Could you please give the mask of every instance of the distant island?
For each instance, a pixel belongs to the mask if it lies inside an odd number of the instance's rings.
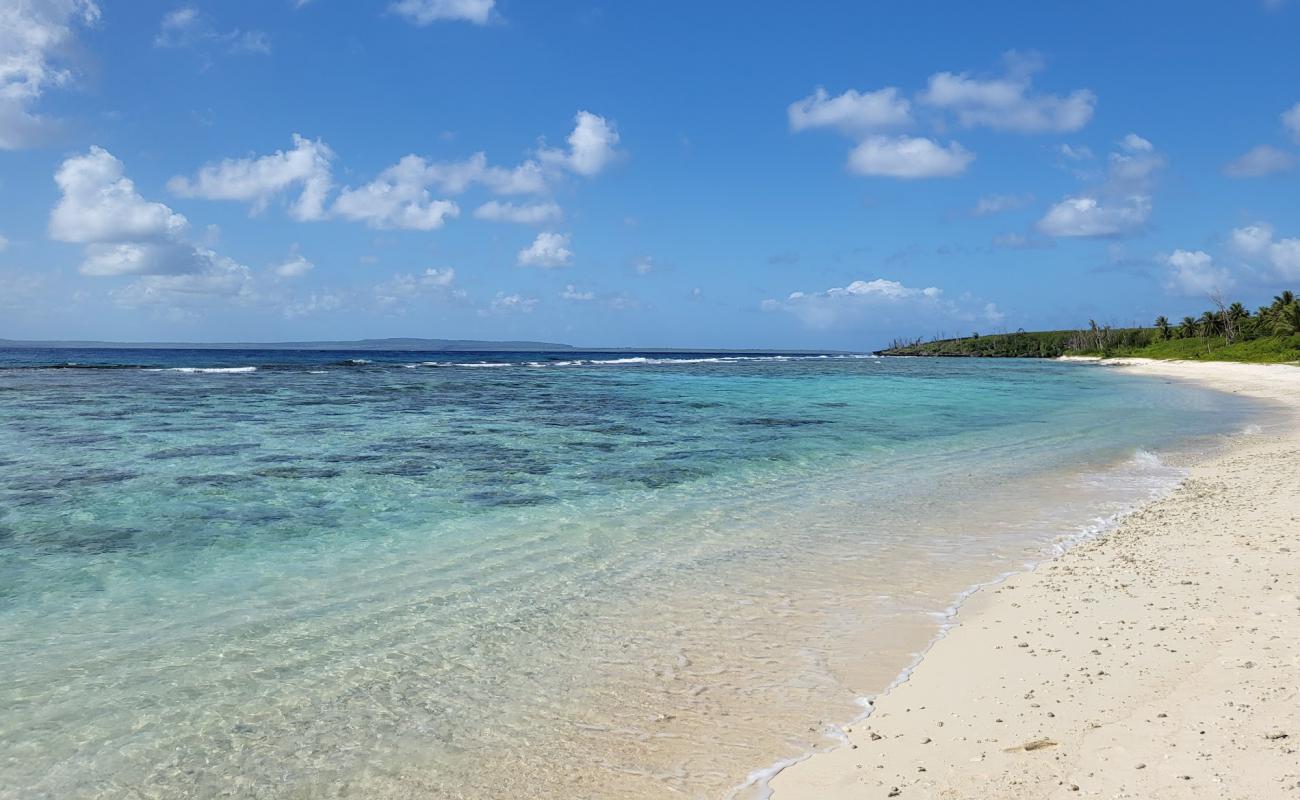
[[[176,349],[213,350],[321,350],[362,351],[538,351],[573,350],[573,346],[566,344],[530,341],[493,341],[413,338],[383,338],[343,341],[316,341],[248,343],[234,342],[210,343],[160,342],[64,341],[31,341],[0,339],[0,348],[75,349]]]
[[[412,338],[407,337],[332,341],[263,342],[121,342],[86,340],[14,340],[0,338],[0,349],[84,349],[151,350],[237,350],[411,352],[539,352],[568,351],[588,353],[720,353],[797,355],[850,354],[864,351],[757,348],[605,347],[583,347],[561,343],[530,341],[502,341]]]
[[[1164,316],[1157,317],[1151,327],[1117,328],[1091,321],[1085,329],[1005,333],[925,340],[897,340],[874,354],[886,356],[1049,358],[1065,356],[1136,357],[1160,359],[1229,361],[1260,363],[1300,362],[1300,303],[1291,291],[1283,291],[1268,305],[1251,312],[1240,303],[1226,303],[1217,294],[1211,297],[1214,307],[1197,317],[1187,316],[1175,324]]]

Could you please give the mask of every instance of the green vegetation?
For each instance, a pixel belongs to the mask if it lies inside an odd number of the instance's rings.
[[[1177,324],[1160,315],[1149,328],[1113,328],[1090,321],[1088,329],[1060,331],[1007,333],[925,341],[896,341],[879,354],[948,357],[1000,357],[1049,358],[1070,355],[1274,363],[1300,362],[1300,302],[1292,292],[1286,290],[1275,297],[1273,303],[1250,313],[1241,303],[1225,303],[1217,293],[1211,297],[1215,307],[1196,317],[1183,317]]]

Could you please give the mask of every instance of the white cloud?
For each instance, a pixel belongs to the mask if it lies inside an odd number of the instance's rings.
[[[1101,203],[1097,198],[1088,196],[1067,197],[1052,207],[1038,223],[1038,229],[1049,236],[1074,237],[1107,237],[1121,235],[1142,227],[1150,216],[1151,208],[1151,197],[1146,195],[1134,195],[1117,204]]]
[[[561,267],[571,263],[573,253],[569,250],[570,238],[569,234],[561,234],[550,232],[541,232],[530,246],[519,251],[517,255],[517,263],[521,266],[534,266],[548,269]]]
[[[980,197],[974,207],[970,209],[969,214],[975,217],[984,217],[1023,207],[1033,202],[1034,198],[1032,194],[1016,195],[991,194]]]
[[[409,154],[395,165],[384,170],[375,180],[356,189],[350,187],[343,190],[333,204],[332,213],[353,221],[363,222],[372,228],[393,229],[434,230],[442,227],[448,217],[459,216],[459,208],[453,201],[433,199],[425,187],[429,184],[428,168],[423,159]]]
[[[579,291],[574,284],[568,284],[559,295],[562,299],[580,302],[591,301],[595,299],[595,294],[590,291]]]
[[[954,141],[944,147],[930,138],[902,136],[896,137],[872,136],[851,150],[848,161],[848,169],[855,174],[908,179],[951,176],[961,174],[976,156]]]
[[[180,6],[164,15],[154,39],[155,48],[196,48],[208,46],[221,47],[232,53],[246,53],[271,54],[270,36],[263,31],[234,29],[223,32],[218,31],[210,19],[193,6]]]
[[[633,266],[634,271],[639,275],[646,275],[652,272],[655,268],[652,257],[646,256],[637,260]]]
[[[145,201],[136,190],[132,181],[125,176],[122,163],[102,148],[93,145],[87,154],[66,159],[55,173],[55,181],[63,195],[52,212],[49,224],[50,236],[59,241],[82,243],[98,243],[171,238],[184,233],[190,225],[185,217],[161,203]]]
[[[764,311],[790,313],[810,328],[825,329],[865,324],[886,327],[892,334],[901,329],[914,329],[919,325],[1002,323],[1006,317],[995,304],[968,294],[950,300],[939,287],[909,287],[898,281],[879,278],[870,281],[856,280],[845,286],[809,293],[795,291],[783,300],[766,300],[760,305]]]
[[[537,194],[545,192],[548,188],[547,179],[539,163],[529,160],[514,168],[506,168],[488,165],[486,154],[480,151],[461,161],[427,163],[415,156],[407,156],[407,159],[417,159],[425,171],[425,181],[427,185],[436,185],[442,192],[453,195],[462,193],[477,184],[483,186],[493,193],[503,195]]]
[[[1212,257],[1204,251],[1190,251],[1178,249],[1164,260],[1170,269],[1167,284],[1169,290],[1188,295],[1205,295],[1217,290],[1229,287],[1233,283],[1227,270],[1215,265]]]
[[[133,274],[184,274],[200,272],[208,265],[210,259],[194,246],[182,241],[159,241],[155,242],[125,242],[88,244],[85,251],[85,258],[80,267],[81,274],[93,276],[111,276]]]
[[[1123,137],[1118,143],[1123,150],[1133,153],[1149,153],[1154,152],[1154,146],[1150,141],[1134,133],[1130,132]]]
[[[1235,229],[1231,232],[1231,241],[1235,249],[1247,256],[1255,256],[1265,253],[1272,241],[1273,235],[1273,228],[1266,223],[1261,222]]]
[[[1300,280],[1300,238],[1287,238],[1274,243],[1270,248],[1270,261],[1278,275],[1288,280]]]
[[[160,306],[175,309],[184,309],[204,305],[215,299],[239,302],[247,302],[253,300],[251,274],[247,267],[205,248],[192,248],[198,266],[190,272],[175,274],[146,274],[124,287],[111,291],[110,295],[116,304],[125,307]]]
[[[1233,248],[1240,254],[1248,259],[1261,261],[1271,268],[1278,277],[1285,280],[1300,280],[1300,238],[1275,239],[1273,227],[1265,223],[1261,222],[1233,230],[1230,237]]]
[[[1086,146],[1073,146],[1063,143],[1058,147],[1058,152],[1067,159],[1076,161],[1081,160],[1090,160],[1094,158],[1094,154],[1090,148]]]
[[[1155,150],[1153,143],[1131,132],[1117,143],[1118,149],[1109,155],[1107,177],[1100,184],[1074,195],[1068,196],[1052,206],[1038,224],[1039,231],[1050,236],[1069,237],[1116,237],[1136,232],[1146,226],[1152,211],[1152,190],[1156,174],[1165,164],[1164,156]]]
[[[1241,156],[1227,163],[1222,170],[1230,177],[1242,178],[1249,177],[1260,177],[1287,171],[1295,166],[1296,160],[1290,153],[1268,145],[1258,145]]]
[[[465,292],[454,289],[454,284],[456,273],[454,268],[429,268],[419,274],[396,273],[393,278],[374,287],[375,302],[381,307],[394,307],[426,295],[435,295],[441,297],[464,298]]]
[[[541,148],[538,152],[539,158],[545,163],[557,165],[583,176],[594,176],[619,157],[616,146],[621,139],[613,123],[600,116],[580,110],[575,117],[575,128],[567,138],[568,152],[556,149]]]
[[[114,302],[124,307],[165,306],[180,310],[214,298],[245,302],[251,298],[251,274],[247,267],[187,239],[188,220],[162,203],[146,201],[125,174],[122,163],[102,148],[92,146],[86,154],[67,158],[56,172],[55,181],[63,194],[50,215],[49,234],[56,240],[85,244],[85,257],[79,271],[92,276],[141,275],[136,281],[111,293]]]
[[[1031,85],[1033,75],[1042,69],[1042,62],[1036,58],[1009,52],[1005,58],[1009,71],[1002,77],[987,79],[974,78],[967,73],[940,72],[931,76],[926,90],[919,98],[920,103],[953,112],[960,124],[966,127],[988,127],[999,130],[1027,133],[1068,132],[1079,130],[1091,120],[1097,96],[1089,90],[1081,89],[1062,96],[1034,92]]]
[[[0,235],[0,252],[3,252],[8,249],[10,243],[7,237]]]
[[[1292,137],[1298,143],[1300,143],[1300,101],[1293,106],[1281,115],[1281,121]]]
[[[179,46],[183,39],[188,39],[200,22],[198,9],[192,6],[182,6],[164,14],[160,24],[159,33],[155,36],[154,45],[161,47]]]
[[[526,224],[543,224],[558,221],[562,216],[562,209],[555,202],[547,202],[517,205],[513,203],[491,200],[476,208],[473,214],[475,218],[492,221]]]
[[[1163,155],[1157,153],[1151,142],[1133,133],[1128,133],[1119,143],[1119,151],[1110,153],[1108,162],[1109,172],[1108,180],[1112,185],[1131,189],[1148,187],[1156,171],[1163,167],[1165,163]]]
[[[390,10],[417,25],[424,26],[440,21],[464,21],[483,26],[489,22],[496,0],[399,0],[389,6]]]
[[[490,304],[490,311],[498,313],[508,313],[512,312],[531,313],[538,303],[538,299],[525,297],[519,294],[507,294],[503,292],[498,292]]]
[[[228,159],[202,167],[192,180],[183,176],[173,177],[168,183],[168,189],[179,196],[211,199],[244,201],[252,203],[254,214],[264,210],[271,198],[291,188],[302,187],[299,196],[290,206],[290,214],[296,219],[304,221],[322,219],[325,212],[325,202],[332,185],[331,172],[332,150],[320,140],[309,140],[295,133],[293,137],[293,148],[257,158]]]
[[[76,27],[93,25],[100,19],[99,7],[91,0],[32,0],[17,2],[10,1],[0,4],[0,150],[34,146],[44,141],[56,124],[31,110],[48,89],[69,86],[75,73],[59,59],[74,39]]]
[[[284,261],[272,267],[271,270],[277,277],[291,279],[304,276],[312,270],[315,265],[299,252],[297,245],[294,245],[288,258]]]
[[[544,194],[564,170],[591,177],[620,155],[614,148],[619,139],[612,123],[587,111],[579,111],[567,150],[540,148],[536,157],[511,168],[489,165],[486,154],[479,151],[460,161],[431,162],[417,155],[407,155],[366,185],[345,188],[331,206],[332,214],[380,228],[434,230],[459,214],[459,207],[450,200],[433,198],[427,189],[434,186],[445,195],[459,195],[478,185],[496,195]],[[474,215],[482,219],[538,224],[560,219],[560,208],[553,201],[521,205],[491,201],[478,206]]]
[[[790,128],[795,132],[815,128],[830,127],[851,136],[866,135],[885,129],[905,126],[911,123],[910,102],[900,96],[897,87],[887,87],[876,91],[861,93],[852,89],[834,97],[830,96],[823,87],[818,87],[811,95],[790,105],[787,110]]]

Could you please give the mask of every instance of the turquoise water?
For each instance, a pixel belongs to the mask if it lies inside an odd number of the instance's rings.
[[[829,724],[853,717],[856,699],[879,690],[929,637],[956,591],[1019,565],[1177,479],[1167,454],[1206,446],[1212,435],[1240,430],[1253,409],[1232,397],[1085,366],[1038,362],[698,355],[127,352],[0,352],[0,797],[496,797],[721,796],[753,769],[817,744]]]

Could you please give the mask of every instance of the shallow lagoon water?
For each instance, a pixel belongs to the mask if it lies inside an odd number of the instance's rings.
[[[943,612],[966,587],[1018,567],[1176,481],[1175,456],[1242,428],[1252,409],[1237,398],[1079,365],[1026,362],[655,354],[467,354],[130,351],[0,351],[0,713],[0,797],[134,797],[723,797],[763,765],[819,747],[933,637]]]

